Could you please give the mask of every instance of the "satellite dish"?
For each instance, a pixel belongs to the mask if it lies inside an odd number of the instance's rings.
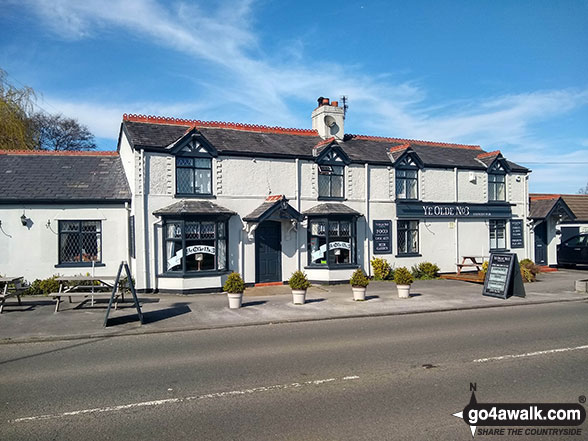
[[[330,115],[326,115],[324,119],[325,123],[328,127],[332,127],[337,124],[336,123],[335,118]]]

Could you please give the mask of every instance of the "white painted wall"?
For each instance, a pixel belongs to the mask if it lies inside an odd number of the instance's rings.
[[[102,229],[102,262],[105,266],[95,267],[95,275],[115,275],[121,262],[127,260],[127,210],[122,206],[111,205],[99,207],[84,205],[1,205],[0,210],[0,221],[2,222],[0,234],[0,274],[12,276],[24,276],[25,280],[31,282],[36,279],[44,279],[57,274],[64,275],[86,274],[91,271],[91,267],[54,267],[59,263],[58,246],[58,220],[100,220]],[[23,226],[20,218],[23,213],[31,220],[28,227]]]
[[[489,233],[487,220],[447,219],[420,221],[419,226],[421,257],[397,257],[395,193],[394,169],[390,166],[369,166],[369,198],[366,211],[366,167],[362,164],[352,164],[346,167],[345,183],[346,199],[343,203],[361,213],[357,226],[358,264],[370,273],[369,259],[374,257],[371,240],[371,226],[374,219],[392,220],[393,252],[389,255],[381,255],[395,267],[412,265],[425,261],[436,263],[443,272],[454,272],[462,255],[489,255]],[[229,222],[229,269],[240,272],[247,283],[255,283],[255,233],[249,236],[243,231],[244,225],[242,218],[259,206],[269,194],[285,194],[292,206],[303,211],[325,202],[317,200],[317,165],[309,161],[300,161],[300,201],[296,201],[296,160],[230,157],[222,156],[213,161],[214,178],[212,202],[236,212]],[[139,153],[131,151],[123,136],[121,143],[121,155],[127,173],[134,174],[132,211],[136,218],[136,239],[137,259],[131,260],[139,289],[181,289],[218,288],[223,279],[215,277],[177,279],[157,277],[163,271],[162,260],[163,250],[160,219],[151,213],[175,202],[175,165],[173,157],[146,152],[143,168]],[[432,202],[455,202],[456,194],[460,202],[487,203],[487,179],[486,172],[448,169],[428,169],[419,171],[419,192],[422,200]],[[284,282],[297,267],[304,268],[307,264],[307,229],[299,225],[299,232],[291,231],[289,222],[282,222],[282,274]],[[526,179],[523,174],[518,182],[515,175],[507,177],[507,190],[513,204],[513,217],[525,218]],[[322,269],[305,269],[313,280],[334,281],[343,280],[352,274],[349,270],[330,271]],[[525,257],[525,249],[515,250],[521,258]],[[144,173],[148,177],[144,187],[142,182]],[[510,226],[507,222],[507,239],[510,233]],[[147,225],[147,233],[143,235],[143,225]],[[143,187],[148,197],[142,196]]]

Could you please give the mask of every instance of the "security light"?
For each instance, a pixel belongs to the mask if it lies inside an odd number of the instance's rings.
[[[22,225],[25,226],[27,226],[28,220],[25,214],[23,213],[24,214],[20,217]]]

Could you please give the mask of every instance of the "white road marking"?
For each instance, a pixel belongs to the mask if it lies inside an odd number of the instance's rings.
[[[75,416],[98,413],[113,412],[135,408],[161,406],[167,404],[186,402],[205,399],[209,399],[252,394],[262,392],[291,389],[314,385],[316,386],[334,382],[339,382],[359,379],[361,377],[353,375],[344,377],[339,379],[333,378],[314,380],[298,383],[283,384],[258,387],[249,389],[221,392],[193,396],[173,398],[141,402],[115,406],[111,406],[73,411],[56,414],[52,414],[24,417],[7,421],[10,423],[16,423],[52,419],[56,419],[71,416]]]
[[[571,347],[555,349],[540,351],[532,352],[521,354],[514,354],[495,357],[484,358],[480,359],[473,360],[474,363],[482,363],[490,361],[496,361],[508,359],[513,359],[547,354],[580,350],[588,349],[588,345],[582,345],[584,346]]]

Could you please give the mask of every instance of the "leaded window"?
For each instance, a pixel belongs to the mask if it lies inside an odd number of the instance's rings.
[[[310,219],[309,224],[308,235],[309,265],[319,265],[332,266],[354,264],[356,260],[355,253],[356,234],[355,222],[354,218],[340,219],[320,218],[322,219]]]
[[[319,197],[326,198],[344,198],[344,166],[330,165],[318,165],[318,189]]]
[[[410,170],[396,169],[396,197],[399,199],[418,199],[418,170]]]
[[[212,195],[212,159],[208,158],[192,157],[176,157],[176,193],[182,195]]]
[[[506,175],[501,173],[490,173],[488,176],[489,189],[488,187],[489,195],[489,201],[506,201]]]
[[[196,273],[204,271],[223,271],[227,269],[227,221],[196,219],[180,219],[178,220],[166,220],[164,224],[164,259],[165,271],[173,273]]]
[[[490,250],[502,250],[506,249],[506,220],[489,220],[490,238]]]
[[[82,264],[100,263],[102,259],[101,250],[102,243],[101,238],[101,221],[78,221],[64,220],[59,222],[59,264]]]
[[[419,253],[419,221],[415,220],[398,221],[397,230],[397,243],[398,255],[408,254],[409,255]]]

